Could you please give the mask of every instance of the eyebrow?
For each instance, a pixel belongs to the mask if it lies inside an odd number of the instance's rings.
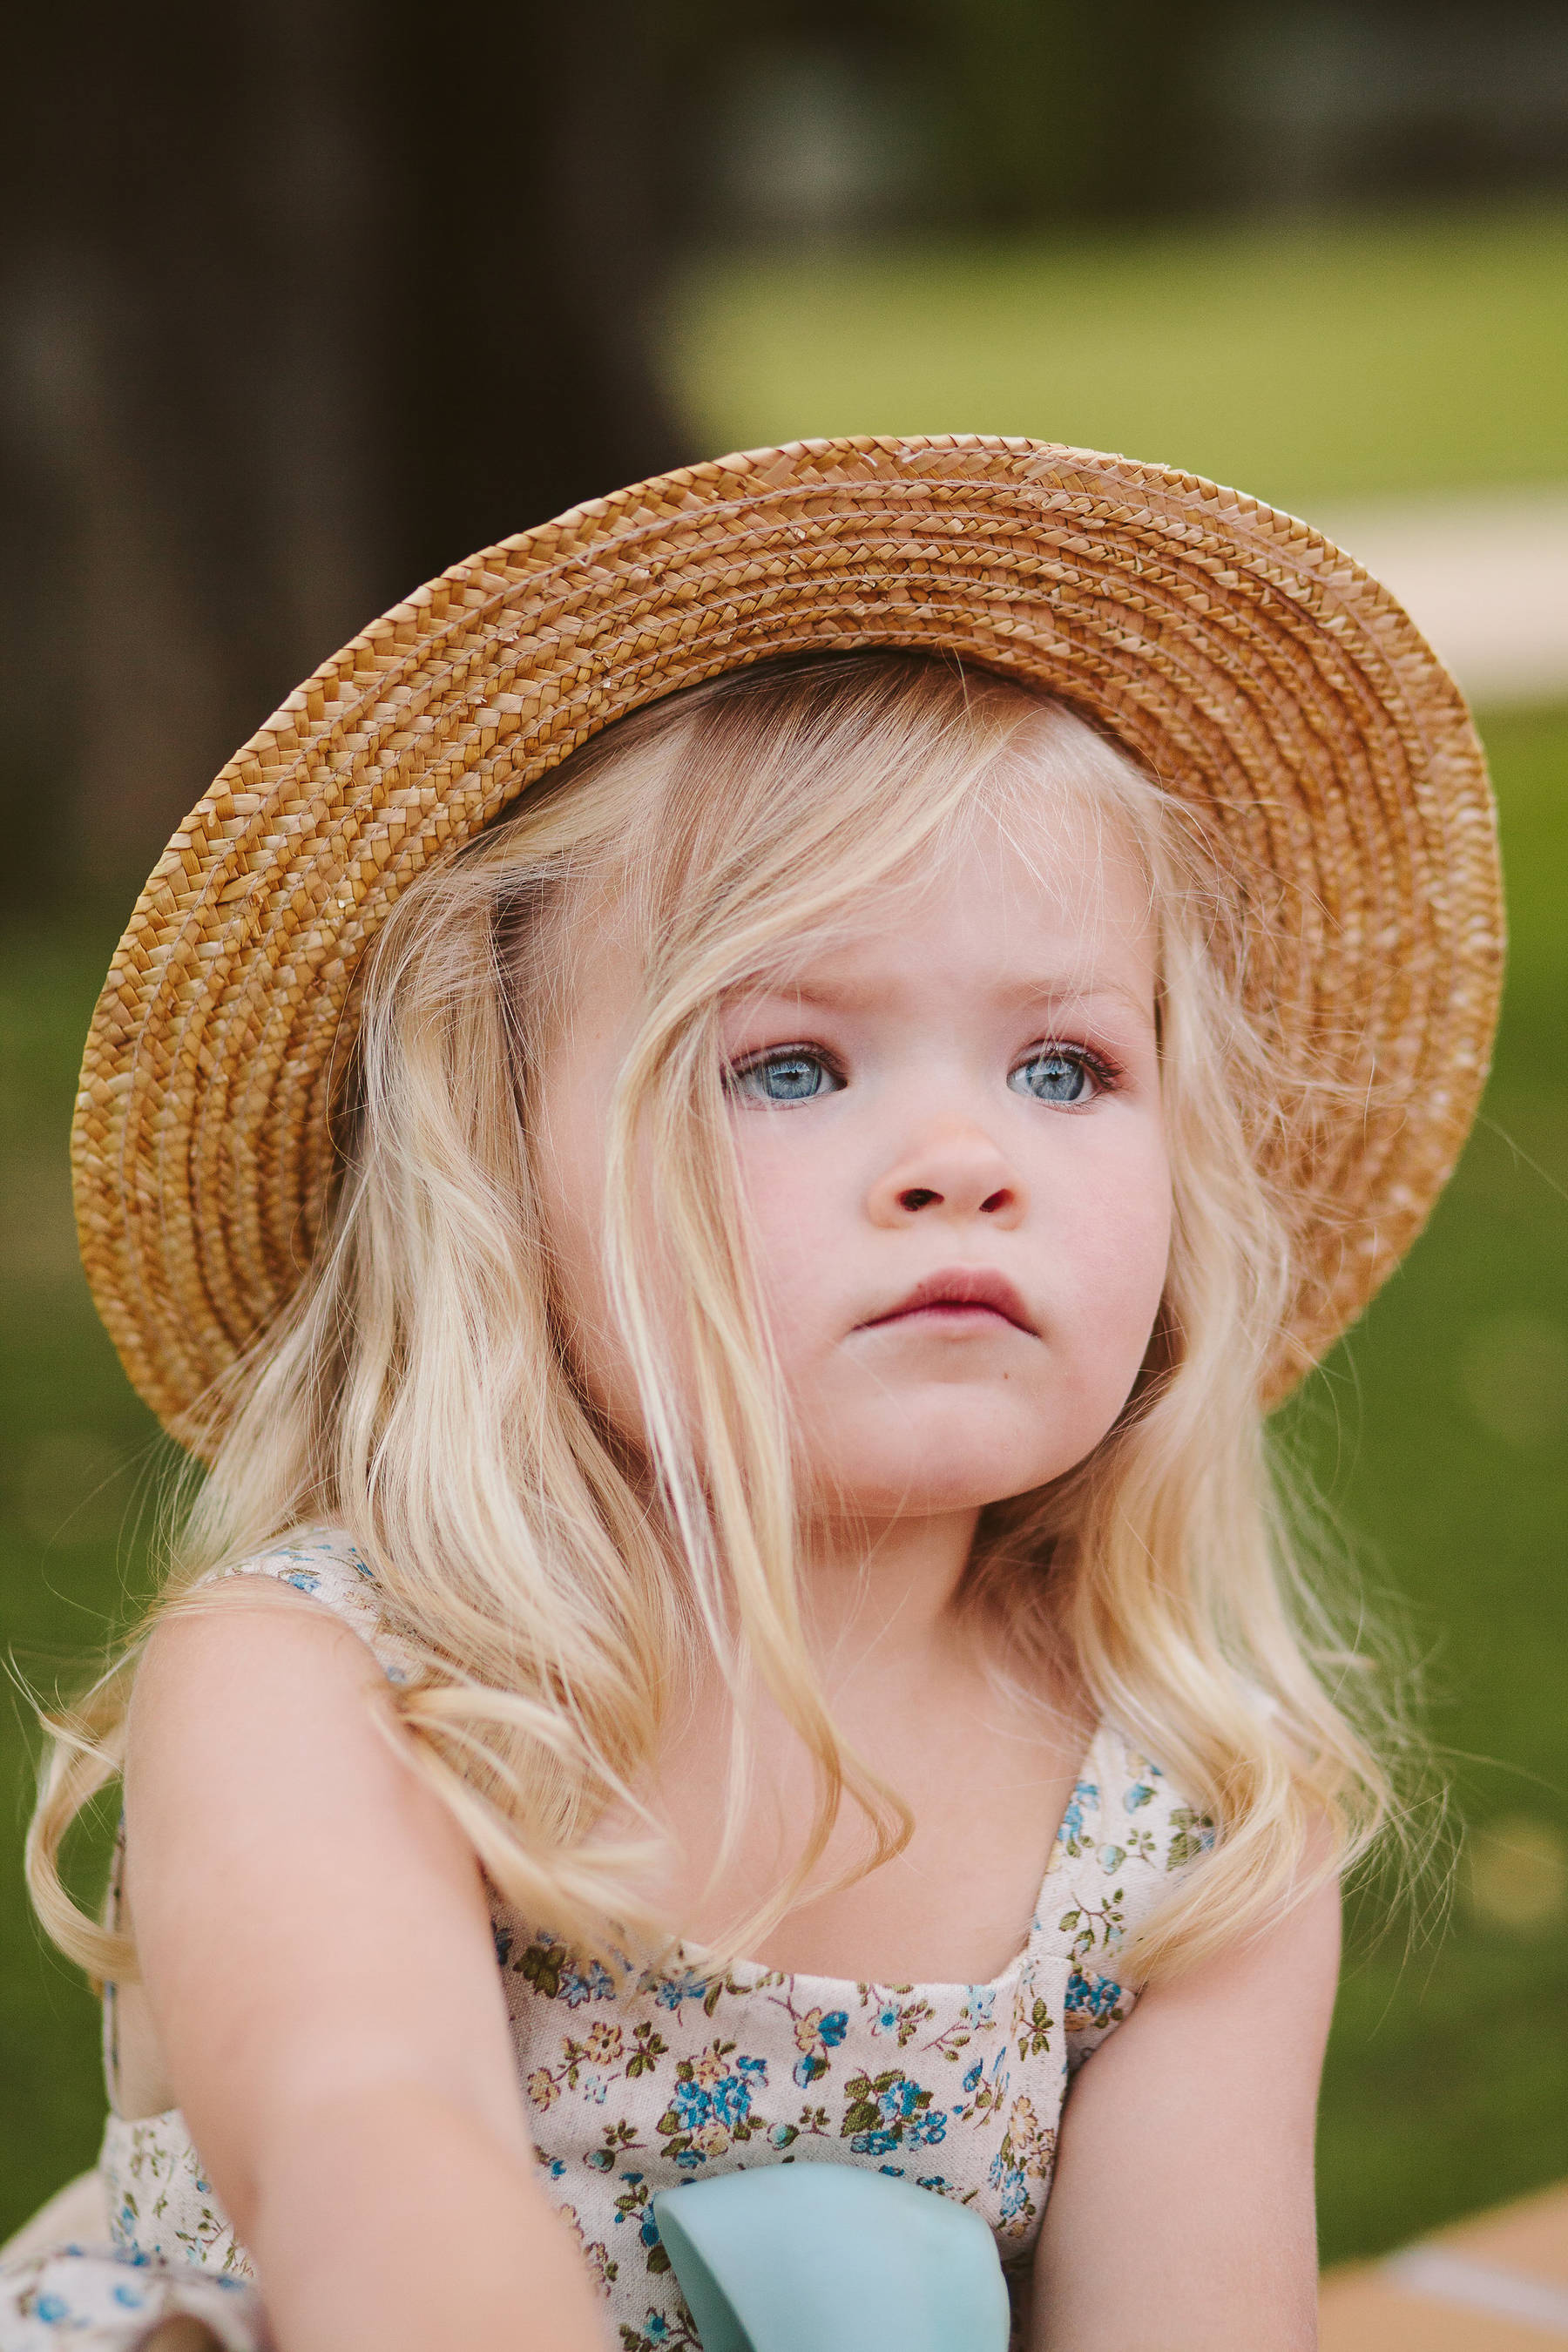
[[[1086,985],[1064,980],[1021,979],[999,984],[992,992],[993,1001],[1005,1008],[1027,1009],[1093,1004],[1097,1001],[1112,998],[1142,1018],[1152,1016],[1155,1009],[1152,992],[1148,998],[1119,981],[1107,978]],[[754,986],[737,988],[736,996],[742,1002],[784,998],[802,1006],[827,1011],[852,1010],[868,996],[880,993],[879,988],[858,988],[853,984],[822,987],[779,978],[760,980]]]

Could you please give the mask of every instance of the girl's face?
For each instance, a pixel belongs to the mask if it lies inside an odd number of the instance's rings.
[[[1171,1202],[1156,1044],[1154,948],[1147,878],[1107,821],[1068,804],[1026,855],[991,820],[909,882],[871,889],[819,951],[804,950],[786,981],[736,995],[722,1018],[729,1108],[760,1286],[799,1438],[795,1475],[807,1515],[867,1524],[975,1509],[1051,1481],[1085,1458],[1113,1423],[1136,1380],[1160,1304],[1169,1252]],[[599,1244],[607,1104],[637,1019],[638,973],[607,929],[584,958],[574,1005],[545,1062],[539,1160],[544,1213],[582,1378],[615,1423],[635,1438],[640,1420],[635,1377],[607,1307]]]

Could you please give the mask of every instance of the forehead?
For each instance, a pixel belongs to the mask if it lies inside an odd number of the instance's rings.
[[[857,893],[830,920],[787,943],[766,978],[804,993],[856,994],[880,984],[921,981],[929,988],[979,985],[1005,995],[1112,986],[1144,1002],[1152,998],[1157,930],[1147,867],[1125,820],[1095,803],[1064,796],[1046,812],[982,809],[967,815],[962,826],[932,837],[900,870]]]

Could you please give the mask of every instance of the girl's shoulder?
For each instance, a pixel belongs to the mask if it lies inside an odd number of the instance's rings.
[[[263,1577],[289,1587],[328,1609],[364,1641],[391,1681],[404,1684],[418,1670],[415,1654],[391,1627],[376,1572],[362,1549],[346,1531],[322,1524],[297,1529],[262,1550],[211,1570],[198,1580],[198,1589],[242,1578]]]

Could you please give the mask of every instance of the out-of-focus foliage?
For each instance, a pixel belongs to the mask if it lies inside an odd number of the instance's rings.
[[[1176,463],[1311,516],[1322,501],[1568,476],[1568,203],[1499,210],[1316,224],[1256,224],[998,241],[910,239],[805,258],[790,254],[705,259],[688,267],[669,317],[668,364],[684,407],[710,447],[752,446],[810,434],[958,430],[1021,434]]]
[[[667,209],[677,226],[718,236],[841,236],[915,226],[1000,229],[1080,223],[1162,223],[1197,212],[1281,212],[1557,188],[1568,182],[1568,26],[1548,0],[1458,0],[1439,9],[1407,0],[865,0],[849,10],[828,0],[764,0],[740,12],[726,0],[679,0],[659,13],[660,102],[672,131],[662,146]]]

